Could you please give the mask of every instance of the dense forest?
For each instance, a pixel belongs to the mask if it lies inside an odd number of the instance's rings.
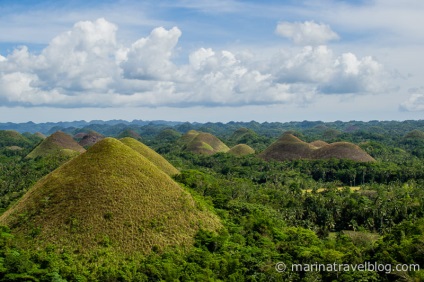
[[[253,122],[208,123],[150,122],[80,122],[61,124],[0,124],[0,157],[0,209],[2,213],[12,206],[40,179],[68,161],[73,155],[54,155],[31,158],[26,157],[43,140],[37,132],[49,135],[59,130],[75,137],[80,133],[94,131],[105,136],[120,138],[129,136],[137,139],[157,152],[180,171],[172,179],[219,217],[223,225],[217,232],[201,229],[195,234],[193,247],[153,248],[148,254],[113,257],[106,242],[101,252],[81,254],[50,247],[33,250],[23,248],[16,240],[9,227],[2,226],[0,232],[0,281],[424,281],[424,254],[424,121],[420,121],[320,122],[261,123]],[[319,140],[326,143],[349,142],[357,145],[376,161],[360,162],[344,159],[302,159],[286,161],[264,160],[257,156],[286,132],[308,142]],[[213,134],[229,147],[239,144],[249,145],[257,153],[238,156],[229,153],[199,154],[187,151],[181,140],[190,129]],[[393,269],[381,269],[377,271],[291,271],[290,266],[294,264],[362,264],[366,262],[373,264],[392,265]],[[414,269],[395,270],[394,265],[415,265]],[[280,261],[289,267],[284,272],[275,267]],[[14,135],[5,130],[17,130]]]

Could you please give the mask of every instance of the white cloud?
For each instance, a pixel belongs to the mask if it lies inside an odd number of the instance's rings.
[[[307,47],[285,50],[265,60],[252,54],[231,52],[226,50],[214,50],[210,48],[200,48],[189,55],[188,63],[179,65],[173,62],[179,39],[183,33],[176,26],[168,30],[162,27],[156,28],[147,36],[136,41],[127,47],[116,40],[117,26],[101,18],[95,21],[77,22],[72,29],[55,37],[46,48],[37,55],[29,52],[26,47],[18,48],[6,57],[0,57],[0,100],[3,105],[15,106],[93,107],[150,106],[164,106],[183,107],[196,105],[217,106],[263,105],[294,103],[303,104],[310,102],[317,93],[378,93],[384,90],[385,71],[383,66],[370,57],[359,58],[351,53],[337,55],[326,46]]]
[[[304,22],[281,22],[278,24],[275,32],[279,35],[291,39],[295,44],[302,45],[317,45],[324,44],[329,41],[338,39],[339,37],[328,25],[321,23],[316,23],[313,21],[306,21]]]
[[[387,89],[387,82],[388,76],[387,72],[382,65],[369,56],[358,59],[353,53],[346,53],[336,56],[331,49],[326,46],[320,46],[314,47],[308,46],[295,53],[286,53],[282,52],[275,57],[270,64],[273,73],[278,81],[290,83],[303,83],[316,85],[318,91],[325,94],[331,94],[360,93],[365,94],[376,93],[380,93]]]
[[[155,28],[147,38],[141,38],[132,45],[128,51],[125,59],[121,64],[125,78],[134,79],[144,79],[149,80],[153,79],[158,80],[169,80],[171,79],[170,75],[176,71],[176,66],[170,61],[173,50],[177,44],[178,40],[182,33],[177,27],[167,30],[162,27]]]
[[[424,94],[419,94],[415,93],[410,96],[408,100],[404,101],[400,106],[400,109],[404,111],[409,111],[413,112],[418,111],[424,111]]]

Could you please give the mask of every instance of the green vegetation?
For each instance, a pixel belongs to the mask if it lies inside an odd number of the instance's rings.
[[[424,281],[424,271],[407,271],[277,272],[274,264],[282,261],[288,266],[294,263],[357,264],[366,262],[384,264],[415,264],[424,268],[424,143],[420,133],[424,131],[424,121],[386,122],[337,122],[329,123],[304,121],[288,123],[257,123],[157,124],[151,123],[126,125],[118,122],[112,125],[90,125],[91,129],[106,135],[116,136],[127,128],[142,134],[144,144],[128,137],[120,141],[108,138],[97,143],[84,153],[72,158],[58,155],[31,159],[24,158],[38,143],[32,134],[21,134],[29,141],[27,145],[12,143],[0,148],[0,205],[4,212],[0,221],[8,226],[0,227],[0,281]],[[223,152],[208,154],[188,151],[186,146],[203,132],[219,137],[220,142],[230,145],[246,144],[259,153],[238,156]],[[279,160],[258,157],[277,147],[290,148],[291,155],[298,156],[306,152],[321,152],[320,159],[288,158]],[[171,177],[152,163],[156,159],[177,167],[181,171]],[[372,156],[373,161],[357,161],[339,156],[355,156]],[[70,128],[64,130],[74,135],[83,129]],[[289,151],[275,150],[275,154],[288,155]],[[210,142],[204,142],[203,148],[214,148]],[[22,150],[10,150],[10,146],[19,146]]]

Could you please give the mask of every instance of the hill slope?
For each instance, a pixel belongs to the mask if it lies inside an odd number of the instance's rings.
[[[60,131],[59,130],[45,139],[32,151],[26,156],[29,158],[35,158],[40,156],[42,157],[52,155],[59,155],[57,154],[66,155],[77,155],[80,153],[85,152],[85,149],[82,147],[69,135]]]
[[[86,152],[66,163],[35,184],[19,202],[0,217],[0,223],[9,226],[21,245],[28,248],[40,248],[50,245],[73,252],[84,253],[108,246],[115,252],[122,254],[147,253],[153,249],[162,250],[168,246],[179,245],[185,246],[192,244],[194,235],[200,227],[213,231],[221,227],[218,218],[194,201],[192,197],[167,175],[140,154],[116,139],[107,138],[97,143]]]
[[[134,139],[129,137],[126,137],[120,140],[120,141],[131,148],[136,151],[149,160],[159,168],[167,174],[171,176],[179,173],[179,171],[171,164],[164,158],[159,154],[155,152],[155,151],[144,144]]]

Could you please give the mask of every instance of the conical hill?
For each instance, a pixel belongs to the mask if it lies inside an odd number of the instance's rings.
[[[245,144],[239,144],[231,148],[228,152],[230,154],[237,156],[243,156],[252,154],[256,153],[254,152],[256,151],[249,146]]]
[[[354,161],[363,162],[371,162],[376,160],[369,155],[369,154],[364,151],[358,146],[354,144],[347,142],[336,142],[330,144],[326,146],[321,147],[313,152],[313,159],[327,159],[331,158],[344,159],[349,159]]]
[[[149,160],[159,168],[170,176],[175,175],[179,173],[179,171],[163,157],[159,154],[155,152],[155,151],[144,144],[130,137],[126,137],[120,140],[120,141],[131,148],[139,153]]]
[[[59,130],[45,139],[32,151],[26,156],[29,158],[35,158],[40,156],[43,157],[51,155],[67,155],[71,156],[78,155],[86,150],[81,146],[69,135],[60,131]]]
[[[280,161],[300,159],[307,159],[311,158],[312,151],[315,147],[301,140],[295,136],[289,133],[284,133],[282,137],[272,144],[259,155],[262,158],[266,160],[275,160]]]
[[[81,146],[85,148],[88,148],[92,146],[96,143],[105,138],[106,137],[97,132],[93,131],[88,131],[90,132],[85,133],[80,139],[78,143]]]
[[[120,254],[147,253],[154,249],[159,251],[169,246],[185,246],[193,244],[193,237],[199,228],[214,231],[221,227],[219,219],[203,206],[198,203],[165,173],[140,154],[116,139],[106,138],[92,146],[89,150],[66,163],[39,181],[11,208],[0,217],[0,224],[9,226],[20,244],[28,248],[42,248],[46,246],[54,246],[63,250],[84,253],[108,246],[115,252]]]
[[[179,144],[186,145],[192,141],[196,136],[200,134],[201,133],[195,130],[190,130],[182,136],[181,137],[178,141]]]
[[[198,132],[191,141],[190,141],[184,146],[184,150],[190,152],[198,154],[203,154],[210,155],[221,152],[225,152],[229,151],[229,147],[220,140],[215,136],[209,133],[202,132]]]

